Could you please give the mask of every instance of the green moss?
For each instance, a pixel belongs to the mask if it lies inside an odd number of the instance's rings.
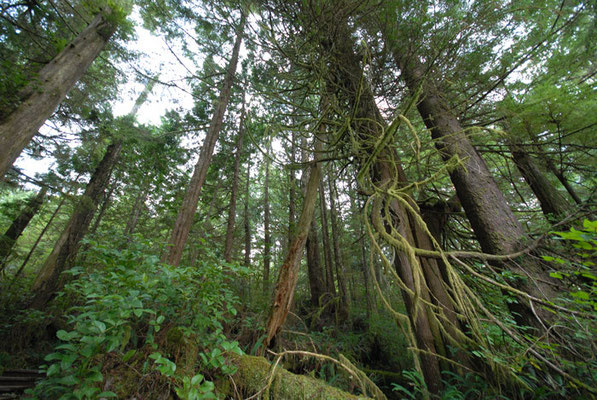
[[[263,392],[261,399],[286,399],[290,400],[297,399],[316,400],[339,399],[365,399],[365,397],[359,397],[335,388],[320,380],[307,376],[294,374],[278,366],[276,370],[269,389]],[[238,369],[232,380],[239,386],[245,395],[252,395],[262,390],[267,384],[270,377],[272,365],[264,358],[244,355],[242,356],[231,355],[230,360]],[[218,387],[218,392],[223,394],[225,388]]]

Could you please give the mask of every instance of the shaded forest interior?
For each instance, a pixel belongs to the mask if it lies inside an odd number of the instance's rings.
[[[597,3],[565,0],[518,1],[292,0],[32,0],[0,3],[0,398],[79,399],[596,399],[597,393]]]

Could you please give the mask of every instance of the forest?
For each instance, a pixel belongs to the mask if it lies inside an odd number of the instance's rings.
[[[597,399],[597,1],[569,0],[1,0],[0,11],[0,399]]]

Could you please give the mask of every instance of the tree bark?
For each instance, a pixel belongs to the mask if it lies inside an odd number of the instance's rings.
[[[270,213],[269,190],[269,183],[270,161],[269,154],[271,151],[270,145],[268,145],[268,153],[265,157],[265,171],[264,194],[264,257],[263,261],[264,265],[263,288],[265,293],[269,292],[271,253],[271,245],[270,222]]]
[[[459,122],[443,99],[442,93],[425,75],[425,69],[414,56],[407,59],[394,50],[394,57],[400,68],[409,90],[415,94],[419,89],[421,94],[417,107],[422,118],[436,142],[436,146],[445,162],[456,156],[464,165],[450,169],[450,176],[462,205],[483,251],[492,254],[510,254],[520,250],[528,238],[519,222],[508,205],[485,163],[469,140]],[[557,293],[548,275],[540,263],[529,263],[523,268],[518,264],[511,264],[506,267],[521,277],[510,281],[511,285],[535,297],[542,299],[552,299]],[[549,322],[552,315],[538,304],[532,305],[525,298],[519,298],[517,303],[510,303],[510,308],[519,323],[540,329],[542,325],[535,315]]]
[[[52,214],[50,218],[40,233],[38,237],[16,273],[15,273],[13,281],[19,277],[33,254],[35,250],[41,241],[43,237],[51,225],[54,219],[58,214],[60,210],[65,202],[67,197],[63,196],[58,205]]]
[[[314,308],[321,306],[322,295],[325,291],[324,275],[324,271],[321,264],[319,245],[317,230],[318,230],[315,211],[314,210],[311,222],[311,227],[308,234],[306,244],[307,262],[308,278],[311,297],[311,303]],[[309,180],[307,178],[307,167],[303,174],[304,179],[303,186],[303,194],[306,199]],[[307,153],[303,151],[303,163],[308,163]]]
[[[339,243],[340,229],[338,225],[338,219],[337,215],[335,185],[333,184],[330,176],[328,176],[328,181],[330,201],[330,210],[333,250],[336,272],[340,294],[340,302],[338,312],[340,322],[348,321],[350,310],[350,301],[348,289],[346,283],[346,274]]]
[[[309,179],[306,188],[302,211],[298,222],[295,236],[292,242],[282,266],[281,266],[273,298],[273,302],[266,326],[266,337],[264,341],[264,348],[270,347],[273,343],[273,340],[283,325],[289,312],[293,301],[295,289],[298,278],[298,270],[312,222],[317,195],[317,190],[320,178],[320,168],[317,162],[318,157],[317,150],[319,147],[319,142],[316,138],[316,145],[315,160],[310,169]]]
[[[508,146],[512,154],[513,160],[519,171],[535,195],[539,202],[543,213],[548,219],[553,218],[560,219],[568,215],[571,210],[570,204],[566,200],[558,191],[556,187],[551,183],[538,167],[532,157],[519,145],[510,139]]]
[[[296,148],[295,143],[295,133],[293,130],[291,135],[290,156],[290,167],[288,168],[289,192],[289,199],[288,232],[288,240],[287,245],[289,248],[294,234],[295,225],[296,205],[296,177],[294,168],[296,160],[295,155]]]
[[[366,298],[367,312],[367,319],[369,319],[371,315],[376,313],[375,306],[375,298],[371,286],[371,278],[366,258],[366,254],[364,238],[365,234],[361,220],[359,208],[364,208],[358,206],[358,202],[352,196],[350,197],[351,203],[351,211],[354,220],[358,221],[358,238],[359,245],[361,270],[363,274]],[[355,186],[355,194],[357,188]]]
[[[323,180],[321,180],[319,184],[320,209],[322,229],[322,238],[325,266],[325,276],[326,292],[331,295],[331,299],[336,297],[336,290],[334,278],[333,267],[328,222],[328,215],[327,206],[325,198],[325,191],[323,185]]]
[[[232,251],[234,236],[236,213],[236,207],[238,187],[238,183],[240,168],[241,157],[243,148],[243,139],[245,131],[244,125],[245,111],[244,98],[241,112],[240,123],[236,146],[236,152],[234,162],[234,168],[230,202],[228,213],[227,227],[225,241],[224,258],[226,262],[230,262],[232,259]]]
[[[110,203],[112,195],[117,186],[117,182],[113,182],[109,190],[104,194],[100,209],[96,216],[92,226],[89,231],[90,234],[94,234],[98,229],[101,222]]]
[[[119,157],[122,147],[122,142],[116,141],[107,147],[106,153],[94,172],[88,184],[84,193],[69,220],[67,225],[41,269],[33,285],[32,290],[35,294],[29,306],[36,309],[44,309],[47,304],[62,286],[60,274],[72,265],[81,241],[88,229],[99,202],[108,183],[114,166]]]
[[[13,221],[11,225],[0,239],[0,272],[4,269],[7,260],[17,240],[21,235],[32,219],[37,213],[42,204],[48,190],[47,186],[42,186],[37,195],[29,200],[24,208],[18,216]]]
[[[96,16],[89,26],[85,29],[50,62],[40,70],[36,79],[29,84],[24,92],[22,103],[2,121],[0,121],[0,177],[3,177],[40,128],[64,99],[69,91],[83,75],[105,46],[116,28],[106,17],[112,12],[108,9]]]
[[[132,236],[136,229],[142,211],[145,205],[149,192],[148,188],[141,189],[136,198],[124,231],[124,235],[128,236]]]
[[[243,13],[238,29],[231,57],[222,86],[219,98],[203,145],[192,177],[176,219],[168,244],[170,248],[165,254],[164,261],[175,266],[179,265],[194,217],[202,187],[205,181],[216,143],[223,124],[223,118],[228,105],[236,71],[245,23],[245,17]]]
[[[251,261],[251,241],[250,218],[249,212],[250,194],[250,161],[247,165],[247,172],[245,192],[244,215],[244,232],[245,236],[244,238],[245,242],[244,257],[244,266],[249,269]]]

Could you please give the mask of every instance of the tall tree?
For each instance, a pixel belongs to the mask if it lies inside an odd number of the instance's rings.
[[[39,272],[33,284],[32,289],[35,293],[29,306],[39,309],[43,309],[63,284],[61,274],[72,265],[78,252],[81,240],[87,233],[96,210],[103,198],[104,202],[109,201],[109,197],[104,195],[115,167],[120,158],[123,146],[123,140],[119,137],[112,137],[112,143],[107,146],[105,153],[92,175],[81,198],[75,208],[65,228],[55,244],[52,251]],[[144,89],[137,99],[130,113],[123,121],[128,124],[138,111],[142,103],[146,101],[148,94],[153,87],[153,81],[148,81]]]
[[[264,292],[269,293],[270,273],[270,267],[272,255],[271,248],[272,242],[270,228],[270,202],[269,198],[270,182],[270,165],[271,141],[267,146],[267,154],[265,154],[265,166],[264,195],[264,243],[263,264],[264,268],[263,277],[263,286]]]
[[[42,186],[37,195],[31,198],[19,215],[15,218],[10,226],[4,234],[0,238],[0,272],[4,269],[7,259],[11,252],[16,242],[30,222],[37,213],[42,204],[47,192],[48,188],[47,186]]]
[[[169,249],[164,255],[164,260],[172,265],[179,265],[182,255],[197,208],[199,198],[219,135],[222,127],[224,117],[229,101],[237,67],[246,18],[243,12],[238,26],[236,37],[231,56],[221,88],[219,97],[195,168],[169,239],[168,243]]]
[[[245,131],[245,102],[243,97],[241,114],[237,138],[234,162],[234,167],[232,181],[231,194],[228,212],[228,216],[224,250],[224,257],[226,262],[230,262],[232,259],[236,213],[236,207],[239,175],[240,171],[241,157],[243,149],[243,139]]]
[[[315,139],[315,159],[310,167],[309,178],[306,187],[302,210],[298,222],[295,236],[289,248],[288,252],[280,269],[266,327],[266,337],[264,341],[264,348],[270,347],[285,321],[293,301],[296,285],[298,278],[298,271],[312,223],[314,214],[317,195],[317,191],[320,179],[320,169],[318,161],[318,153],[321,149],[319,140]]]
[[[49,63],[40,70],[36,78],[27,86],[23,92],[21,104],[0,122],[0,176],[4,176],[8,170],[39,129],[64,99],[69,91],[77,82],[97,57],[117,28],[111,16],[112,10],[108,8],[101,11],[88,26]]]
[[[492,254],[511,254],[519,251],[528,238],[521,225],[509,206],[486,164],[471,143],[462,126],[445,100],[445,96],[427,73],[417,54],[408,53],[397,46],[398,37],[388,41],[392,47],[394,60],[399,66],[407,86],[413,95],[421,92],[416,106],[425,124],[436,141],[436,146],[443,159],[447,162],[456,158],[462,164],[450,170],[450,177],[463,207],[483,251]],[[507,267],[520,277],[511,281],[513,286],[539,299],[555,298],[556,291],[542,263],[533,262],[522,268],[517,264],[512,264]],[[520,297],[517,303],[509,304],[520,323],[541,329],[543,325],[536,316],[549,320],[551,313],[529,303],[528,299]]]
[[[61,274],[72,265],[82,239],[86,234],[96,209],[104,191],[108,184],[114,166],[120,155],[122,148],[122,141],[116,141],[107,147],[105,155],[95,170],[80,200],[76,206],[64,230],[55,244],[53,249],[38,274],[33,284],[32,289],[34,296],[29,306],[36,309],[43,309],[52,298],[62,285]]]
[[[350,306],[350,300],[347,285],[347,278],[339,241],[340,235],[341,235],[337,213],[335,186],[330,175],[328,175],[328,185],[330,201],[330,212],[334,261],[340,294],[339,313],[338,313],[341,321],[345,321],[349,318]],[[331,174],[332,168],[329,169],[329,174]]]

